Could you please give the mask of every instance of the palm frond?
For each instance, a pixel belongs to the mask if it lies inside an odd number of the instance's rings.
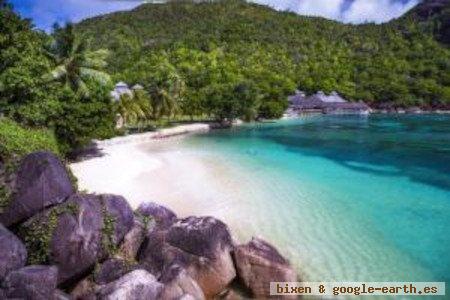
[[[75,82],[75,89],[77,93],[81,98],[85,98],[89,96],[89,89],[86,84],[81,78],[77,78]]]
[[[107,84],[111,83],[111,79],[110,75],[104,72],[88,68],[84,67],[80,68],[80,74],[82,78],[86,78],[92,79],[103,85],[107,85]]]
[[[60,65],[55,68],[49,73],[44,75],[43,78],[43,79],[45,82],[49,82],[55,80],[60,80],[66,76],[67,74],[67,69],[65,65]]]

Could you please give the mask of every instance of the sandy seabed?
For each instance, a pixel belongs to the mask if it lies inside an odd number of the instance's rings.
[[[197,147],[186,147],[185,135],[179,135],[168,138],[151,138],[144,136],[129,136],[99,143],[103,156],[72,164],[71,168],[79,181],[79,189],[92,193],[105,193],[123,195],[134,209],[144,202],[155,202],[170,208],[180,217],[194,216],[213,216],[225,222],[230,228],[236,242],[246,242],[253,236],[259,236],[271,242],[290,260],[303,278],[313,281],[364,280],[371,278],[404,278],[405,274],[430,274],[395,248],[380,242],[378,232],[367,232],[358,227],[345,213],[325,200],[330,194],[322,185],[305,181],[299,182],[287,176],[268,176],[260,166],[242,166]]]

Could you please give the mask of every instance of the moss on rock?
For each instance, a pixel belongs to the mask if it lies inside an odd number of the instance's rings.
[[[114,255],[118,251],[118,247],[114,239],[114,235],[116,220],[108,211],[105,202],[105,198],[101,196],[100,198],[102,209],[103,224],[102,229],[102,246],[104,251],[110,256]]]
[[[58,224],[59,219],[61,215],[66,213],[75,216],[78,214],[78,205],[74,203],[67,203],[50,209],[43,218],[36,218],[26,225],[22,225],[19,229],[19,235],[22,239],[29,253],[28,260],[28,264],[45,264],[49,263],[50,253],[50,248],[53,234]]]
[[[5,186],[7,185],[3,185],[1,186],[0,187],[0,214],[3,213],[4,209],[9,206],[10,203],[12,198],[10,190]]]
[[[16,171],[17,171],[19,163],[17,158],[8,160],[6,163],[0,163],[0,214],[2,214],[6,208],[10,205],[14,191],[13,190],[14,184],[13,184]]]
[[[66,164],[65,164],[68,175],[73,187],[74,191],[78,191],[78,179],[74,174],[71,168]]]

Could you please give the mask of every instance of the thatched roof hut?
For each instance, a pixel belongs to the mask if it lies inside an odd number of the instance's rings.
[[[301,112],[318,111],[325,113],[360,114],[364,114],[369,113],[370,109],[368,105],[362,102],[349,102],[340,96],[337,92],[333,92],[329,95],[327,95],[321,91],[317,93],[308,97],[303,93],[298,93],[290,97],[289,96],[290,108],[292,110]]]

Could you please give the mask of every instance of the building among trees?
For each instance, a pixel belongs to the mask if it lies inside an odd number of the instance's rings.
[[[290,106],[289,109],[290,114],[307,113],[343,114],[368,114],[370,111],[370,107],[362,101],[358,102],[349,102],[340,96],[337,92],[333,91],[330,95],[326,95],[324,92],[320,91],[314,95],[308,96],[303,91],[297,91],[295,95],[293,95],[288,98]]]
[[[121,96],[126,94],[130,96],[131,97],[133,97],[133,92],[125,82],[118,82],[115,86],[114,90],[110,93],[115,102],[116,100],[116,102],[120,100]]]

